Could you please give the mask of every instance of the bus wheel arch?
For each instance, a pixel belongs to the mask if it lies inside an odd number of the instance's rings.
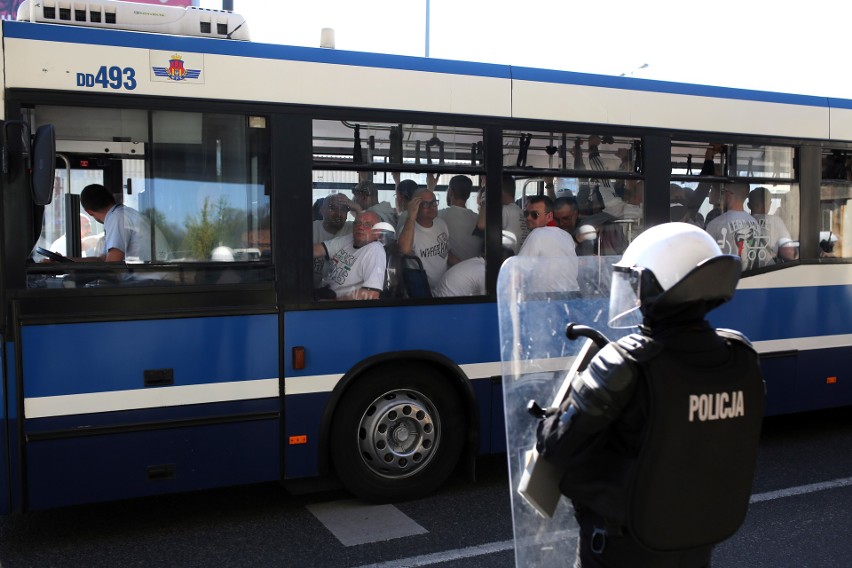
[[[368,362],[349,373],[330,410],[325,448],[327,455],[339,478],[351,493],[374,502],[386,502],[418,498],[434,492],[456,469],[465,451],[475,451],[478,418],[469,381],[455,365],[439,356],[406,357]]]

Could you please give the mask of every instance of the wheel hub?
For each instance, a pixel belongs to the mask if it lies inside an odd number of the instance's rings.
[[[409,390],[393,390],[374,400],[363,416],[359,425],[359,448],[365,464],[377,474],[385,477],[396,478],[411,476],[424,467],[434,457],[440,438],[440,426],[437,412],[430,400],[418,392]]]

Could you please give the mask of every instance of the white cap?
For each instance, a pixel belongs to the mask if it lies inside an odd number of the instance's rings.
[[[592,240],[597,238],[597,233],[596,229],[591,225],[585,224],[578,227],[576,231],[576,240],[579,242],[583,242],[587,240]]]
[[[388,231],[395,234],[395,229],[390,223],[384,222],[380,222],[373,225],[372,230],[375,231]]]

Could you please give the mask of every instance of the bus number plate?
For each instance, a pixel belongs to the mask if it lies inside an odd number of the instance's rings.
[[[134,68],[128,67],[123,68],[116,66],[101,66],[96,73],[76,73],[76,83],[78,87],[93,88],[97,88],[117,90],[123,89],[128,90],[134,90],[137,85]]]

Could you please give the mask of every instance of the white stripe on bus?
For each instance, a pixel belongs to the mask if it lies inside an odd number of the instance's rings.
[[[841,285],[846,286],[852,285],[852,272],[847,264],[836,264],[814,265],[800,265],[744,278],[739,281],[737,289],[762,289],[831,286]]]
[[[295,377],[286,377],[285,382],[285,394],[290,395],[331,392],[344,374],[326,374]],[[574,358],[555,358],[523,362],[522,374],[538,372],[554,372],[567,369]],[[459,366],[466,376],[473,380],[502,376],[502,362],[493,362],[466,364]]]
[[[277,378],[259,380],[193,385],[41,397],[29,397],[25,399],[25,417],[34,418],[162,407],[275,397],[279,395]],[[761,354],[785,351],[801,351],[852,346],[852,334],[842,335],[807,337],[752,342],[755,348]],[[285,378],[285,395],[298,395],[331,392],[343,376],[339,373]],[[520,362],[518,368],[512,368],[513,374],[549,373],[568,370],[574,357],[556,357]],[[473,380],[502,376],[503,365],[500,361],[459,365],[463,372]]]
[[[24,413],[26,418],[39,418],[114,411],[164,407],[277,397],[279,393],[278,378],[180,386],[176,386],[67,395],[26,398],[24,402]]]

